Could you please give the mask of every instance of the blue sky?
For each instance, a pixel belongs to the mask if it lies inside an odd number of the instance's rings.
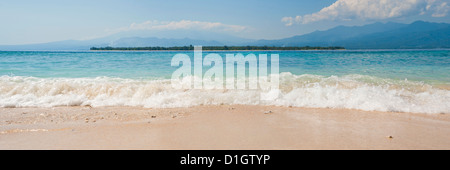
[[[48,42],[72,39],[81,40],[102,37],[121,32],[140,30],[169,30],[176,31],[187,29],[206,31],[215,31],[245,38],[258,39],[278,39],[307,33],[317,30],[324,30],[340,25],[362,25],[375,22],[386,22],[390,21],[408,23],[419,20],[450,23],[450,0],[386,0],[382,1],[364,0],[251,0],[114,0],[79,0],[75,1],[67,0],[1,0],[0,5],[0,45],[24,44]]]

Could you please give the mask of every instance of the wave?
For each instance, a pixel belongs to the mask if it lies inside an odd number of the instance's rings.
[[[280,89],[271,91],[255,90],[176,90],[171,87],[171,80],[143,80],[103,77],[93,78],[45,78],[10,76],[0,76],[0,107],[45,107],[68,106],[90,106],[94,107],[111,106],[136,106],[150,108],[163,108],[186,107],[205,105],[270,105],[315,108],[327,108],[356,109],[368,111],[402,112],[421,113],[450,113],[450,91],[447,85],[440,87],[424,83],[405,80],[394,80],[362,75],[332,76],[327,77],[316,75],[294,75],[290,73],[280,73]]]

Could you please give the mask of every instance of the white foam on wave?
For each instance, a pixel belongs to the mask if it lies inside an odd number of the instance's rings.
[[[283,72],[280,76],[280,89],[268,91],[254,90],[176,90],[172,88],[170,80],[139,80],[103,77],[95,78],[49,78],[17,77],[4,76],[0,77],[0,107],[44,107],[67,106],[91,106],[95,107],[108,106],[137,106],[151,108],[162,108],[185,107],[204,105],[231,105],[235,104],[256,105],[271,105],[316,108],[334,108],[357,109],[369,111],[411,112],[416,113],[450,113],[450,90],[441,88],[437,88],[425,83],[395,80],[359,75],[351,75],[339,77],[335,76],[328,77],[313,75],[295,75]]]

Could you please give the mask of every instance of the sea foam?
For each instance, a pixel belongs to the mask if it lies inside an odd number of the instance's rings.
[[[327,108],[356,109],[368,111],[404,112],[419,113],[450,113],[450,90],[421,82],[416,82],[405,80],[394,80],[362,75],[332,76],[327,77],[315,75],[294,75],[290,73],[280,73],[280,90],[226,90],[172,89],[171,80],[141,80],[104,77],[92,78],[44,78],[9,76],[0,76],[0,107],[45,107],[68,106],[90,106],[94,107],[109,106],[134,106],[150,108],[163,108],[186,107],[205,105],[269,105],[314,108]]]

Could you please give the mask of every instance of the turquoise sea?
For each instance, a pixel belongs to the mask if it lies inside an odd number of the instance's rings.
[[[450,50],[382,50],[362,51],[252,51],[203,52],[203,56],[214,52],[225,58],[226,54],[269,54],[278,54],[280,62],[280,91],[271,97],[272,101],[262,100],[264,91],[252,90],[172,90],[170,78],[177,67],[171,67],[171,61],[174,54],[183,53],[193,56],[193,51],[179,52],[116,52],[66,51],[62,52],[52,51],[24,51],[18,52],[0,51],[0,107],[44,107],[67,106],[135,106],[152,108],[185,107],[201,105],[237,104],[290,106],[316,108],[340,108],[376,111],[427,113],[450,113]]]

